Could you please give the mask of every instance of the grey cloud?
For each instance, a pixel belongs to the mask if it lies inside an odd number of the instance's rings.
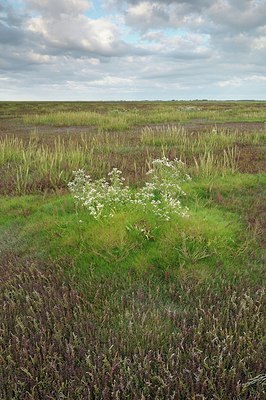
[[[131,8],[126,12],[125,17],[125,23],[130,26],[144,32],[150,29],[155,27],[159,28],[163,28],[171,26],[170,19],[170,15],[169,11],[165,7],[155,3],[150,5],[146,2],[142,2],[144,3],[140,3],[139,7]]]
[[[9,44],[18,45],[21,43],[22,39],[21,32],[19,29],[8,26],[5,24],[0,20],[0,43]]]
[[[200,6],[211,5],[209,4],[213,3],[213,0],[147,0],[153,3],[171,4],[175,3],[180,4],[189,4],[195,6],[195,7]],[[107,4],[114,4],[118,5],[124,3],[136,5],[146,0],[143,0],[106,0]]]
[[[20,44],[22,40],[24,35],[23,22],[23,18],[15,13],[13,9],[7,4],[0,6],[0,43],[13,44]]]
[[[222,25],[230,29],[231,32],[247,32],[254,29],[257,30],[261,26],[265,26],[266,22],[266,2],[262,3],[264,2],[246,1],[240,2],[231,0],[228,4],[220,1],[216,3],[209,9],[208,14],[209,18],[217,25]]]
[[[173,30],[181,30],[181,36],[183,36],[185,31],[187,35],[193,34],[197,34],[203,38],[208,37],[207,42],[208,51],[204,52],[196,51],[196,47],[201,47],[195,43],[195,51],[184,53],[189,58],[193,59],[193,53],[195,59],[199,57],[207,58],[211,51],[214,55],[219,53],[220,57],[228,57],[233,64],[238,61],[247,60],[251,57],[261,63],[266,45],[265,39],[266,17],[266,0],[231,0],[227,1],[223,0],[212,1],[204,0],[195,1],[153,0],[148,1],[144,0],[127,0],[128,7],[125,11],[125,22],[133,30],[138,30],[146,40],[153,42],[152,36],[149,37],[149,33],[156,32],[160,29],[170,28]],[[177,43],[176,49],[172,49],[172,53],[178,57],[182,57]],[[158,44],[160,41],[160,37],[156,38]],[[237,56],[238,60],[233,58]]]
[[[110,0],[113,7],[121,7],[126,5],[126,9],[124,9],[125,18],[125,22],[134,29],[138,29],[142,31],[152,29],[165,28],[168,23],[168,27],[176,28],[182,26],[187,27],[190,21],[196,21],[199,15],[201,18],[202,22],[198,29],[213,31],[219,27],[224,30],[229,29],[233,32],[242,32],[255,30],[260,26],[265,26],[266,16],[266,0],[219,0],[215,1],[211,0],[129,0],[122,1],[114,0]],[[194,28],[197,29],[197,21]]]
[[[80,13],[85,11],[91,7],[91,1],[87,0],[44,0],[24,0],[25,4],[27,5],[29,10],[34,10],[38,12],[43,15],[53,16],[55,17],[63,14],[72,15],[77,15]]]
[[[183,7],[185,10],[190,11],[198,12],[205,8],[210,6],[213,2],[213,0],[158,0],[105,0],[107,7],[111,8],[116,7],[120,9],[122,9],[125,5],[134,6],[138,5],[146,1],[152,4],[163,5],[161,6],[177,5]]]

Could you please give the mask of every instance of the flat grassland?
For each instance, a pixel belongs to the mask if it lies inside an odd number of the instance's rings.
[[[264,308],[266,181],[265,169],[266,131],[266,102],[247,101],[231,102],[192,101],[148,102],[13,102],[0,104],[0,297],[2,306],[0,310],[0,399],[28,400],[59,399],[217,399],[264,399],[266,393]],[[82,201],[75,201],[68,185],[80,168],[90,175],[91,182],[81,182],[77,190]],[[145,186],[153,200],[143,208],[132,200],[119,203],[119,190],[122,194],[126,185],[129,198],[134,200]],[[104,213],[91,202],[93,184],[108,188],[102,195]],[[121,170],[125,182],[116,186],[118,198],[108,199],[113,190],[110,172],[115,168]],[[175,159],[182,160],[182,173],[192,179],[171,178],[168,170]],[[158,164],[162,167],[159,183],[152,187],[150,170]],[[188,209],[186,218],[180,211],[165,220],[163,213],[173,209],[180,201],[180,210]],[[185,195],[172,199],[167,191],[178,186]],[[99,212],[94,219],[92,210]]]

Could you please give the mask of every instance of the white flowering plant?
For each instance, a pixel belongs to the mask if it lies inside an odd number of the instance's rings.
[[[181,205],[180,197],[186,196],[186,193],[181,189],[181,184],[191,179],[189,175],[185,173],[185,165],[181,160],[175,159],[171,162],[168,158],[164,157],[160,159],[156,159],[152,161],[152,168],[147,173],[150,177],[150,182],[146,182],[143,188],[138,191],[135,196],[135,203],[140,205],[146,209],[151,209],[155,215],[164,220],[170,220],[172,214],[177,214],[183,216],[183,217],[188,216],[188,208]]]
[[[188,209],[181,204],[180,197],[185,196],[185,192],[181,188],[182,183],[191,179],[185,172],[184,163],[176,159],[171,161],[165,157],[161,159],[153,160],[152,167],[148,172],[149,180],[143,187],[133,192],[128,186],[124,185],[124,179],[122,176],[122,172],[115,168],[108,174],[109,179],[102,178],[94,181],[81,169],[74,172],[74,180],[67,185],[76,202],[87,209],[90,215],[96,219],[104,217],[110,217],[122,207],[126,205],[133,205],[145,211],[154,213],[159,219],[169,221],[172,215],[179,215],[184,217],[188,215]]]
[[[114,168],[109,174],[109,182],[104,178],[93,181],[89,175],[85,174],[84,170],[80,169],[78,171],[74,171],[74,180],[68,184],[69,189],[77,203],[80,204],[88,210],[90,215],[96,219],[103,217],[112,216],[117,209],[131,200],[129,187],[123,185],[124,179],[121,175],[123,173],[116,168]]]

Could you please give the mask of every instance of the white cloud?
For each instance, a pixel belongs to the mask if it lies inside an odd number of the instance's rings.
[[[44,44],[45,44],[49,52],[49,46],[54,46],[63,51],[66,50],[73,51],[82,51],[82,50],[101,55],[115,55],[124,50],[123,42],[119,40],[117,29],[112,23],[105,19],[92,20],[83,15],[78,15],[74,17],[68,15],[64,15],[57,19],[47,19],[40,17],[33,18],[27,22],[27,29],[31,32],[41,35]]]
[[[25,29],[38,37],[48,54],[55,51],[55,47],[59,53],[64,53],[75,56],[98,54],[100,56],[116,56],[126,51],[126,46],[119,37],[119,33],[116,25],[107,18],[92,19],[83,13],[91,3],[85,0],[62,0],[56,1],[48,0],[44,1],[38,0],[26,0],[29,9],[37,10],[39,15],[28,18],[25,22]]]
[[[217,85],[223,88],[228,86],[231,87],[239,87],[243,85],[243,83],[249,82],[260,83],[265,83],[266,81],[266,76],[252,75],[251,76],[239,77],[234,77],[231,79],[218,82]]]
[[[254,48],[258,50],[261,50],[266,49],[266,36],[262,36],[262,37],[255,38],[254,41]]]

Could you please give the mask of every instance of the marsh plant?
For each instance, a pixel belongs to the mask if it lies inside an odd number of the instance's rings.
[[[129,187],[123,185],[124,179],[121,175],[122,172],[115,167],[108,175],[109,179],[108,181],[104,178],[93,181],[90,175],[87,175],[83,169],[79,169],[78,171],[74,171],[74,180],[67,185],[73,195],[76,202],[87,208],[90,215],[96,219],[105,216],[112,216],[115,211],[116,210],[123,205],[131,201],[131,196]]]
[[[186,196],[186,194],[182,189],[182,183],[183,183],[191,179],[189,175],[185,171],[185,165],[181,160],[175,159],[171,162],[168,158],[164,157],[160,159],[156,159],[152,161],[152,168],[147,173],[150,177],[150,181],[145,183],[145,184],[135,195],[133,201],[135,204],[139,205],[145,209],[153,211],[155,215],[164,220],[170,220],[171,215],[176,214],[184,217],[188,215],[188,208],[183,206],[181,203],[180,198]]]
[[[74,172],[74,180],[67,185],[76,202],[87,209],[90,215],[96,219],[103,217],[110,217],[122,207],[132,205],[147,212],[151,212],[160,219],[168,221],[172,215],[179,215],[184,217],[188,215],[188,208],[181,204],[180,198],[186,196],[186,194],[181,187],[184,182],[191,179],[189,175],[185,172],[185,166],[183,162],[177,159],[170,161],[167,157],[151,161],[152,166],[147,173],[150,179],[144,186],[134,191],[124,184],[124,179],[121,171],[114,167],[108,175],[108,180],[103,178],[93,181],[89,174],[88,176],[82,168]]]

